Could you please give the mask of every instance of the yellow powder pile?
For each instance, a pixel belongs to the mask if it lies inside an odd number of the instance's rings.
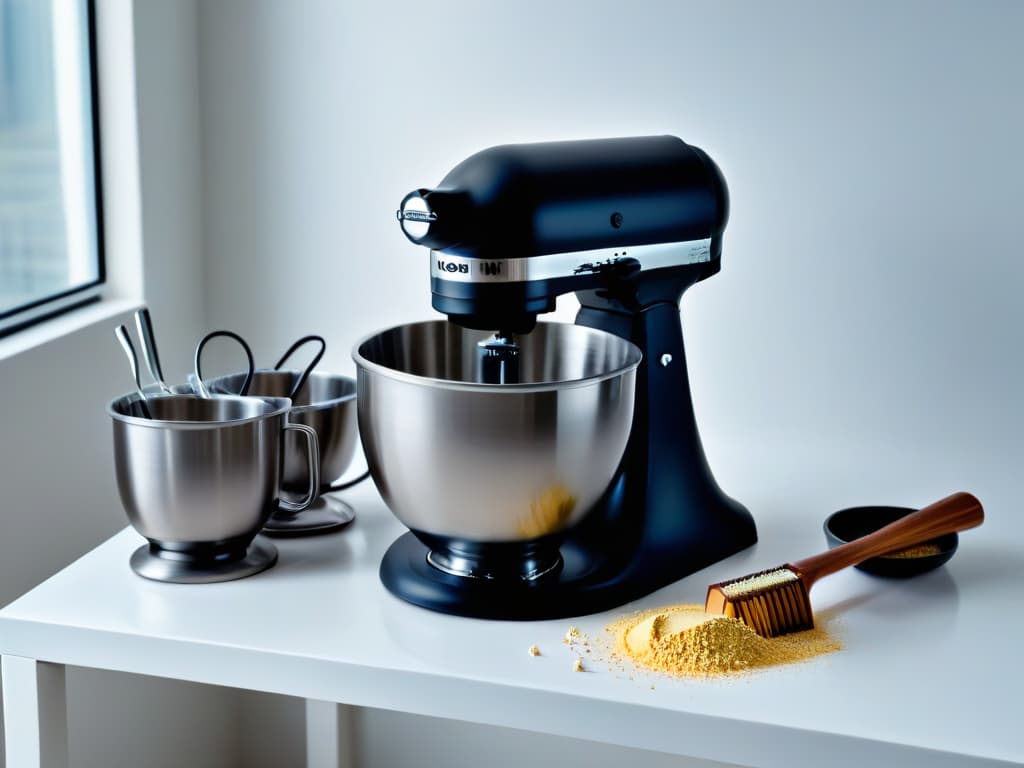
[[[937,544],[921,544],[881,556],[885,559],[910,559],[937,555],[942,553],[942,549]]]
[[[679,676],[709,677],[733,674],[760,668],[802,661],[841,649],[840,644],[821,627],[770,639],[761,637],[739,620],[705,613],[702,605],[677,605],[645,612],[621,620],[607,628],[615,637],[613,656],[625,658],[644,668]]]

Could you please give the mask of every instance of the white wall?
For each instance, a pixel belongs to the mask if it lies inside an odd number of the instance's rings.
[[[203,292],[203,214],[201,196],[202,146],[199,133],[198,0],[135,0],[136,72],[141,179],[140,189],[146,301],[150,306],[166,378],[171,381],[182,381],[191,368],[192,350],[206,327],[205,298]]]
[[[1018,3],[818,3],[522,2],[349,3],[224,0],[200,8],[207,293],[211,323],[236,327],[259,343],[266,359],[301,331],[322,330],[331,344],[330,367],[350,370],[349,349],[357,337],[380,326],[430,316],[426,254],[402,238],[392,213],[407,190],[436,183],[452,165],[480,147],[510,141],[673,132],[711,152],[730,182],[733,206],[720,275],[690,291],[685,315],[695,396],[706,436],[777,438],[812,433],[871,443],[881,437],[910,447],[922,439],[1009,440],[1018,432],[1024,375],[1007,352],[1019,346],[1017,209],[1024,157],[1017,147],[1024,123],[1019,87],[1024,60],[1018,41],[1024,10]]]
[[[868,478],[880,462],[903,462],[911,489],[920,448],[941,454],[948,445],[999,455],[994,473],[1021,466],[1024,393],[1019,217],[1024,101],[1020,97],[1024,5],[1011,2],[738,3],[569,1],[340,3],[221,0],[200,6],[201,108],[208,318],[250,336],[265,363],[298,334],[320,331],[331,344],[325,367],[350,372],[349,350],[357,337],[383,326],[431,316],[426,254],[402,238],[392,213],[407,190],[437,183],[454,164],[478,149],[503,142],[670,133],[703,147],[719,162],[730,184],[733,204],[720,275],[692,289],[683,312],[697,412],[712,464],[727,489],[732,451],[772,452],[795,440],[822,443],[822,461],[841,461]],[[411,762],[417,744],[394,739],[372,712],[361,728],[366,747]],[[814,476],[787,481],[792,493]],[[460,731],[432,724],[453,741]]]

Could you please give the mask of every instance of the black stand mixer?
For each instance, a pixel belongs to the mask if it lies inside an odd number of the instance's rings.
[[[603,499],[560,541],[561,566],[538,578],[477,578],[453,575],[429,564],[430,538],[406,533],[395,542],[382,560],[381,578],[390,591],[409,602],[442,612],[490,618],[535,619],[587,614],[620,605],[670,583],[753,544],[757,537],[751,513],[717,487],[704,454],[693,413],[678,306],[685,289],[718,272],[728,208],[727,188],[719,169],[703,151],[669,136],[498,146],[473,155],[454,168],[435,190],[417,190],[404,198],[397,216],[408,239],[431,250],[432,305],[460,327],[497,332],[481,345],[482,371],[495,384],[515,380],[518,366],[516,336],[533,330],[538,314],[554,310],[556,296],[575,291],[581,305],[575,324],[602,330],[633,342],[644,354],[637,372],[634,418],[625,456]]]

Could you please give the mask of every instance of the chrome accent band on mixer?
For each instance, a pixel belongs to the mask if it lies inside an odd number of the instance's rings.
[[[654,244],[616,248],[608,248],[526,257],[491,260],[459,256],[431,250],[431,278],[464,283],[508,283],[546,280],[598,272],[604,267],[612,266],[628,259],[638,263],[644,271],[707,262],[711,260],[711,237],[692,241]]]

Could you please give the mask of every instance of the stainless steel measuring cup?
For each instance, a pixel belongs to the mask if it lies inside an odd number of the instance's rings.
[[[296,512],[309,508],[317,499],[319,488],[319,452],[315,430],[305,425],[287,423],[289,399],[228,396],[206,398],[189,394],[151,395],[146,402],[151,418],[145,417],[135,394],[112,400],[107,409],[113,421],[115,468],[120,498],[132,526],[150,542],[132,556],[132,568],[143,577],[164,581],[193,582],[222,581],[249,575],[272,565],[277,551],[267,542],[252,542],[269,518],[281,504]],[[280,499],[285,434],[301,434],[306,441],[309,483],[303,500],[296,502]]]

